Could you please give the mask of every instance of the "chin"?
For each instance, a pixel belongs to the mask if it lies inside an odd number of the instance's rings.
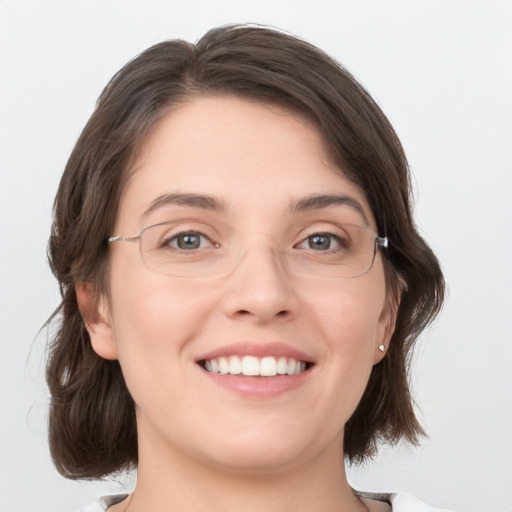
[[[292,468],[300,463],[301,459],[296,453],[276,453],[267,448],[265,453],[260,450],[250,450],[246,448],[242,451],[223,457],[217,456],[214,458],[210,456],[209,465],[217,468],[223,471],[242,474],[258,474],[262,475],[269,474],[278,474]]]
[[[262,474],[279,473],[298,465],[310,458],[314,457],[315,447],[311,439],[305,437],[301,439],[288,433],[287,435],[277,435],[275,431],[272,436],[262,436],[260,431],[258,436],[252,439],[245,436],[241,439],[237,439],[228,435],[224,438],[224,443],[213,443],[214,449],[204,453],[209,465],[215,466],[226,471],[250,474]]]

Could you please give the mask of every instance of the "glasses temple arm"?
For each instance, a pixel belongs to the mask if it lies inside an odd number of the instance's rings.
[[[107,240],[108,243],[121,242],[130,242],[135,243],[139,242],[140,238],[140,234],[139,236],[133,237],[124,237],[120,236],[110,237]]]

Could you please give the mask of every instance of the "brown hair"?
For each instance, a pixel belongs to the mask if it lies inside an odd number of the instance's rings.
[[[49,437],[51,453],[58,470],[68,478],[99,478],[137,465],[137,443],[135,406],[125,384],[118,362],[103,359],[94,352],[76,300],[75,282],[90,281],[97,295],[108,292],[107,262],[108,258],[107,237],[112,235],[120,195],[127,177],[127,171],[150,128],[175,106],[201,94],[229,94],[256,101],[276,103],[304,114],[318,126],[339,169],[365,192],[380,232],[390,237],[390,247],[383,253],[389,296],[401,295],[395,330],[385,359],[374,367],[364,396],[345,428],[345,455],[352,461],[361,461],[373,454],[381,440],[393,443],[404,437],[414,443],[423,432],[414,414],[407,376],[409,351],[422,330],[438,313],[444,297],[444,281],[437,259],[415,229],[411,213],[409,169],[401,144],[385,115],[356,80],[344,68],[314,46],[282,32],[261,27],[229,26],[211,30],[194,45],[180,40],[167,41],[149,48],[119,71],[105,88],[69,159],[56,196],[52,232],[48,246],[51,269],[59,282],[63,301],[56,313],[61,323],[50,347],[46,378],[52,397],[49,419]]]

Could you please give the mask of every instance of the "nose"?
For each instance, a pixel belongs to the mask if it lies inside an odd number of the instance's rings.
[[[226,314],[231,317],[262,324],[272,321],[286,321],[297,314],[298,306],[298,301],[293,289],[293,282],[278,254],[271,250],[260,248],[246,249],[232,273],[227,278],[227,288],[223,296],[224,306]]]

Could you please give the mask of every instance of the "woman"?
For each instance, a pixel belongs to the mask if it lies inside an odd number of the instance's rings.
[[[49,259],[62,290],[61,326],[52,344],[46,375],[53,399],[50,414],[50,446],[57,469],[68,478],[100,478],[135,466],[139,474],[132,495],[102,498],[88,510],[135,511],[265,510],[380,511],[431,510],[413,497],[401,495],[365,496],[349,488],[343,459],[359,463],[374,454],[379,442],[416,441],[423,432],[414,414],[406,376],[406,359],[419,333],[437,315],[443,301],[444,281],[436,257],[415,230],[411,215],[408,167],[400,143],[383,113],[350,74],[318,49],[289,35],[263,28],[230,26],[210,31],[195,46],[179,40],[157,44],[126,65],[106,87],[68,162],[56,199]]]

